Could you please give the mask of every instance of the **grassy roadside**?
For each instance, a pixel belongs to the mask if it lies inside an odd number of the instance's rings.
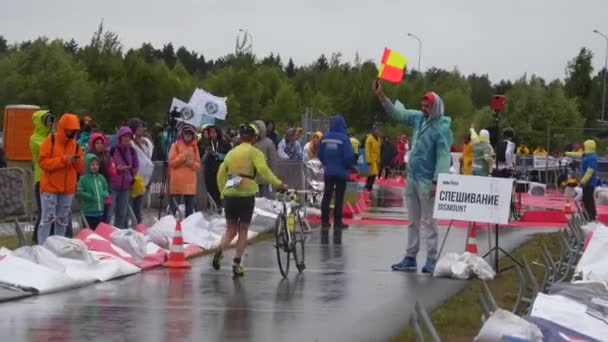
[[[450,298],[431,313],[431,319],[442,340],[451,342],[472,341],[481,328],[481,310],[479,304],[479,295],[481,291],[481,281],[473,280],[467,285],[463,291]],[[516,250],[513,254],[517,259],[526,256],[532,265],[533,270],[540,282],[544,271],[542,267],[536,264],[541,260],[540,242],[546,243],[552,253],[557,254],[559,249],[558,234],[539,234]],[[511,310],[516,300],[519,282],[516,270],[511,269],[501,273],[493,280],[488,282],[497,302],[500,307]],[[391,341],[416,341],[410,327],[405,327],[400,333],[391,339]],[[514,264],[510,259],[503,258],[499,261],[501,269]]]

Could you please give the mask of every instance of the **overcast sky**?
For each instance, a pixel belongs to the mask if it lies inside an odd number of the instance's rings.
[[[604,64],[605,40],[592,32],[595,28],[608,34],[608,0],[602,0],[437,0],[433,1],[383,0],[352,1],[329,0],[115,0],[92,1],[86,0],[4,0],[0,6],[0,33],[10,42],[33,39],[42,35],[52,38],[75,39],[81,44],[86,44],[102,18],[107,29],[119,34],[125,48],[138,47],[144,42],[152,42],[157,48],[168,42],[202,53],[207,57],[216,58],[234,51],[235,39],[239,28],[247,29],[253,35],[253,51],[258,57],[278,52],[285,61],[291,56],[298,65],[311,63],[322,53],[342,52],[345,59],[352,61],[357,51],[363,60],[370,59],[378,61],[385,45],[400,52],[410,59],[409,67],[417,67],[418,44],[406,34],[411,32],[423,38],[422,69],[434,66],[450,69],[457,66],[462,73],[488,73],[492,80],[520,78],[525,72],[549,79],[563,78],[567,61],[573,58],[583,45],[595,53],[594,65],[597,71]]]

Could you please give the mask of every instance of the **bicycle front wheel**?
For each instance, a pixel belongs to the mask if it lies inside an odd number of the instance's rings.
[[[292,235],[294,239],[293,243],[294,245],[293,251],[296,267],[301,274],[304,271],[305,267],[305,225],[298,212],[296,214],[295,229]]]
[[[290,264],[290,260],[291,248],[289,245],[289,239],[287,227],[286,218],[284,214],[280,214],[277,218],[275,228],[275,247],[277,255],[277,260],[280,272],[285,279],[288,275]]]

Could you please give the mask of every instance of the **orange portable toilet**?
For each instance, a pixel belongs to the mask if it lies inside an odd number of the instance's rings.
[[[6,159],[16,161],[31,161],[32,157],[29,145],[30,136],[33,134],[34,128],[32,120],[32,116],[35,111],[40,110],[40,107],[32,105],[6,105],[4,112],[3,130],[4,134],[3,143]]]

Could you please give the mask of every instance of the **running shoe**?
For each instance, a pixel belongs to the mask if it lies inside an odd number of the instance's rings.
[[[221,264],[221,262],[223,258],[223,254],[221,250],[220,250],[215,253],[213,258],[212,265],[215,270],[220,270]]]
[[[436,260],[432,258],[428,258],[423,268],[422,269],[422,273],[428,274],[432,274],[434,271]]]
[[[236,276],[243,276],[245,272],[245,268],[240,264],[233,264],[233,274]]]

